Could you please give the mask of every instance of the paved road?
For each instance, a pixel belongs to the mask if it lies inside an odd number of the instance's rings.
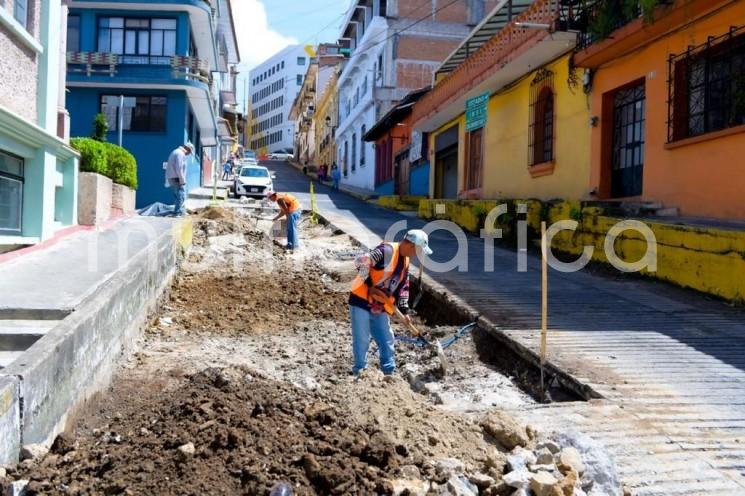
[[[586,403],[552,404],[517,413],[544,430],[577,428],[602,441],[615,456],[622,476],[635,495],[745,495],[745,313],[718,302],[659,283],[626,278],[616,279],[582,272],[570,274],[550,273],[550,360],[603,395],[605,399]],[[515,252],[497,248],[494,254],[494,273],[484,273],[484,243],[479,239],[468,235],[468,270],[430,275],[502,327],[511,338],[535,350],[538,346],[540,319],[539,259],[530,256],[527,273],[517,273]],[[406,221],[409,228],[424,226],[424,221],[379,208],[321,186],[316,188],[318,208],[334,223],[370,246],[378,242],[395,222]],[[308,204],[308,179],[286,163],[268,163],[277,172],[276,189],[295,193]],[[439,230],[430,238],[437,262],[449,259],[458,251],[454,236]]]

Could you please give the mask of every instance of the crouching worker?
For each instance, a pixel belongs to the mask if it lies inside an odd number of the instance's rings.
[[[432,255],[432,250],[428,247],[428,235],[420,230],[410,230],[401,243],[384,242],[368,253],[357,258],[355,264],[358,274],[353,282],[352,289],[349,299],[352,332],[353,360],[353,373],[357,375],[367,367],[367,357],[371,336],[378,345],[381,371],[386,375],[394,374],[396,368],[394,346],[394,337],[390,324],[390,316],[394,314],[396,306],[408,321],[409,275],[410,258],[423,254]]]
[[[289,193],[277,193],[270,190],[265,193],[268,199],[277,203],[280,209],[280,213],[273,219],[273,223],[283,217],[287,217],[287,244],[286,248],[292,250],[300,247],[298,227],[302,212],[302,208],[299,200]]]

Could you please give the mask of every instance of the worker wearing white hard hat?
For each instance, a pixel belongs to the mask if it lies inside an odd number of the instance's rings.
[[[420,257],[424,254],[431,255],[432,251],[429,247],[428,235],[422,230],[410,230],[404,237],[403,242],[395,243],[385,241],[368,253],[357,258],[355,264],[358,274],[353,283],[349,301],[352,329],[353,365],[352,370],[356,375],[366,369],[368,351],[371,338],[376,341],[379,350],[380,368],[385,375],[392,375],[396,370],[394,343],[394,337],[390,324],[390,315],[401,314],[410,324],[409,309],[409,267],[411,257]]]

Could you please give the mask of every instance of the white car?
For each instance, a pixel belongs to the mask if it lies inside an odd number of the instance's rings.
[[[249,165],[241,168],[235,179],[234,190],[237,199],[243,196],[258,197],[263,197],[266,190],[273,190],[273,176],[266,167],[254,165]]]
[[[244,167],[253,166],[258,166],[258,161],[254,158],[244,158],[239,161],[240,168]]]
[[[271,160],[283,160],[285,161],[290,160],[294,158],[293,154],[288,153],[284,152],[275,152],[270,154],[269,154],[268,158]]]

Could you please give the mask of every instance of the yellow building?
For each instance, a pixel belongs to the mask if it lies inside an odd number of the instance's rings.
[[[517,15],[512,22],[505,22],[499,7],[492,12],[490,20],[475,30],[460,49],[455,51],[439,70],[436,87],[415,105],[414,128],[430,133],[430,197],[467,199],[554,198],[579,199],[589,196],[591,116],[579,71],[570,70],[575,38],[574,33],[519,27],[523,17],[536,24],[555,25],[560,12],[546,8],[547,2],[538,0]],[[484,40],[483,32],[492,29],[493,36]]]
[[[335,160],[335,144],[334,131],[338,123],[338,98],[337,85],[338,77],[341,67],[340,63],[334,70],[324,88],[319,88],[317,94],[317,108],[314,117],[314,126],[316,135],[315,140],[316,149],[315,154],[317,164],[331,166]]]

